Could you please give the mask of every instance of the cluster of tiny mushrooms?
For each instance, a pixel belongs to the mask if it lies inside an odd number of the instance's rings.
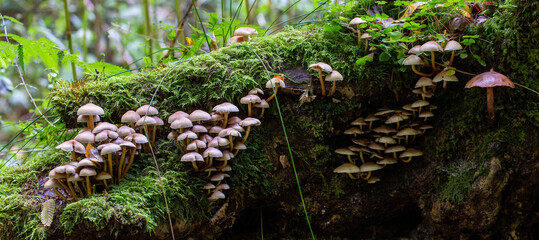
[[[49,173],[49,179],[43,187],[53,189],[57,196],[68,202],[78,201],[78,199],[96,192],[100,189],[108,189],[110,184],[116,184],[120,183],[134,162],[136,155],[140,155],[143,148],[147,150],[150,140],[153,145],[155,141],[156,128],[165,124],[157,115],[157,109],[146,105],[142,106],[135,111],[130,110],[122,116],[121,122],[129,126],[119,126],[106,122],[100,122],[100,116],[104,114],[104,110],[95,104],[89,103],[77,109],[77,122],[87,124],[73,139],[60,144],[55,148],[71,153],[71,162],[53,169]],[[138,128],[140,133],[135,132]]]
[[[240,99],[240,103],[247,106],[247,117],[243,119],[231,115],[240,112],[239,108],[232,103],[226,102],[217,105],[212,108],[213,112],[209,113],[202,110],[195,110],[189,114],[182,111],[178,111],[174,113],[168,118],[168,122],[172,131],[168,135],[168,139],[176,141],[182,155],[181,162],[190,162],[195,172],[199,173],[206,179],[211,180],[203,188],[208,191],[208,200],[215,201],[226,198],[223,190],[230,189],[229,185],[222,182],[230,175],[226,172],[233,170],[229,163],[240,151],[246,149],[246,142],[252,127],[262,124],[259,119],[263,117],[264,110],[270,106],[267,102],[270,98],[266,100],[259,97],[265,93],[260,88],[254,88],[248,94]],[[277,76],[268,82],[271,86],[271,83],[285,85],[281,77]],[[253,117],[256,113],[258,118]]]

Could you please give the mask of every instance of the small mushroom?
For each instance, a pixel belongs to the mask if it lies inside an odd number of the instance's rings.
[[[454,75],[449,75],[447,71],[448,70],[443,70],[434,77],[432,81],[436,83],[442,81],[443,81],[443,88],[446,88],[447,84],[447,82],[458,82],[458,78],[453,74]]]
[[[504,86],[514,88],[514,83],[508,78],[504,75],[494,71],[492,68],[489,72],[485,72],[477,75],[467,82],[465,88],[478,87],[487,88],[487,109],[489,118],[488,120],[489,126],[493,127],[495,120],[494,95],[493,88],[495,87]]]
[[[358,179],[359,177],[358,175],[354,175],[354,173],[359,173],[360,171],[359,167],[352,163],[343,163],[343,164],[336,168],[335,168],[333,172],[336,173],[345,173],[352,179]]]
[[[96,176],[97,173],[96,172],[94,169],[85,167],[86,168],[81,169],[79,173],[79,176],[85,178],[86,182],[85,189],[86,187],[87,196],[91,194],[92,193],[92,189],[90,185],[90,181],[89,177],[94,176]]]
[[[358,155],[352,151],[348,148],[340,148],[335,150],[335,153],[343,155],[346,155],[350,163],[356,164],[354,163],[356,162],[352,160],[351,156],[353,156]]]
[[[366,21],[358,17],[357,17],[353,19],[348,23],[351,25],[356,25],[357,29],[357,33],[358,37],[357,36],[358,42],[358,46],[361,50],[361,38],[362,32],[361,34],[360,24],[365,23],[366,23]]]
[[[450,60],[448,66],[451,66],[453,62],[455,53],[455,51],[463,49],[461,45],[456,41],[454,40],[450,40],[446,45],[444,51],[451,51],[451,55]]]
[[[248,95],[246,96],[241,98],[240,101],[241,104],[247,104],[248,106],[248,117],[251,117],[252,113],[252,105],[258,103],[262,102],[261,101],[260,97],[259,97],[256,95]]]
[[[197,173],[199,170],[199,169],[196,162],[204,162],[204,159],[202,155],[196,152],[190,152],[188,153],[187,153],[182,156],[180,161],[183,162],[191,162],[194,169]]]
[[[233,36],[227,40],[226,46],[230,46],[228,45],[235,43],[239,43],[244,42],[244,37],[242,36]]]
[[[274,77],[266,82],[266,88],[269,89],[273,89],[273,93],[270,97],[266,99],[266,102],[268,102],[272,100],[276,95],[280,87],[282,88],[286,87],[285,83],[284,82],[281,78],[276,78]]]
[[[128,111],[122,115],[121,119],[121,123],[126,123],[130,124],[131,128],[135,129],[135,123],[140,119],[140,115],[135,112],[136,111],[130,110]]]
[[[435,52],[442,52],[443,50],[443,48],[435,41],[430,41],[424,44],[420,47],[420,51],[425,52],[430,52],[431,54],[431,62],[433,71],[436,71],[435,54]]]
[[[262,109],[260,115],[259,114],[258,119],[261,119],[263,116],[266,108],[269,108],[269,105],[265,99],[261,99],[261,102],[260,103],[256,103],[253,107],[260,108]]]
[[[383,167],[375,163],[371,162],[367,162],[363,164],[359,167],[361,173],[363,173],[367,172],[367,176],[362,176],[361,175],[362,179],[367,180],[371,177],[372,171],[374,171],[382,169]]]
[[[60,192],[59,193],[58,188],[61,188],[61,186],[58,181],[58,180],[53,178],[46,181],[44,185],[44,188],[52,188],[56,195],[61,198],[65,201],[68,202],[68,201],[67,197]]]
[[[239,110],[235,105],[231,103],[226,102],[215,106],[213,109],[213,111],[218,112],[216,113],[224,114],[224,121],[221,127],[224,128],[227,126],[229,113],[235,112],[239,112]],[[211,115],[210,118],[211,120]]]
[[[336,81],[341,81],[343,80],[343,76],[337,71],[336,72],[335,70],[331,72],[326,76],[325,81],[333,82],[332,85],[332,87],[329,95],[327,96],[331,96],[333,95],[335,91]]]
[[[321,83],[322,96],[325,96],[325,88],[322,76],[322,71],[327,72],[332,72],[333,70],[331,66],[325,63],[321,62],[314,64],[312,64],[308,67],[310,68],[318,71],[319,75],[320,85]],[[270,101],[268,100],[267,100],[268,102]]]
[[[246,118],[239,123],[241,127],[247,127],[247,128],[246,132],[242,141],[242,143],[245,143],[250,132],[252,126],[259,126],[261,123],[258,119],[254,118],[247,117],[249,118]]]
[[[77,115],[82,115],[87,116],[90,118],[89,119],[87,122],[88,126],[92,132],[93,128],[94,130],[94,121],[93,119],[95,115],[102,115],[104,114],[104,110],[100,107],[96,105],[91,103],[87,103],[87,104],[81,107],[77,110]]]
[[[416,82],[415,87],[416,88],[420,88],[422,89],[422,93],[426,93],[428,92],[427,87],[435,86],[434,85],[433,80],[427,77],[422,77]]]
[[[234,31],[234,36],[241,36],[243,37],[245,41],[249,41],[251,38],[251,36],[255,35],[258,33],[256,29],[251,28],[247,27],[240,27]]]
[[[412,148],[408,148],[408,149],[399,155],[399,156],[401,160],[402,161],[406,163],[410,162],[412,159],[412,157],[416,157],[424,155],[423,154],[423,152],[419,150]]]
[[[423,73],[416,69],[415,66],[420,66],[425,64],[421,59],[421,58],[415,55],[409,55],[402,63],[402,64],[408,66],[412,66],[412,68],[413,72],[420,76],[424,77],[428,77],[433,75],[434,74],[434,70],[433,72],[429,74]]]

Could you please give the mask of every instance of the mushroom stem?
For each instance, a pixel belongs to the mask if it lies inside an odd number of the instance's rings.
[[[347,155],[349,162],[355,164],[355,161],[352,160],[351,155]]]
[[[130,154],[130,158],[128,163],[123,172],[122,177],[123,178],[125,178],[125,176],[127,172],[132,165],[133,164],[136,151],[136,148],[135,148],[131,150]]]
[[[113,174],[112,159],[112,155],[110,152],[108,155],[108,160],[107,160],[109,168],[108,169],[108,173],[112,176],[113,176],[114,172]],[[111,183],[115,182],[113,180],[113,178],[111,178]]]
[[[494,124],[495,120],[495,116],[494,99],[493,87],[487,87],[487,104],[488,118],[489,116],[488,123],[491,128]]]
[[[126,151],[126,147],[124,146],[122,146],[122,152],[119,164],[118,165],[118,180],[117,178],[118,183],[119,183],[122,177],[122,174]]]
[[[252,104],[250,103],[248,103],[248,117],[251,117],[252,113],[252,108],[251,110]]]
[[[68,199],[61,193],[56,189],[58,188],[53,188],[53,190],[57,196],[61,198],[65,201],[68,202]]]
[[[393,155],[395,159],[398,159],[396,152],[393,152]]]
[[[320,83],[321,84],[322,96],[325,96],[326,95],[325,90],[325,88],[322,76],[322,69],[320,69],[318,70]]]
[[[67,181],[69,189],[70,195],[72,195],[74,197],[75,201],[78,201],[78,198],[76,193],[71,182],[68,181],[68,183]]]
[[[106,181],[107,180],[102,180],[104,184],[106,189],[108,190],[108,185]]]
[[[335,91],[336,81],[333,81],[333,82],[330,94],[327,96],[332,96],[333,95]]]
[[[192,161],[192,165],[196,173],[197,171],[198,173],[199,169],[197,165],[196,161]]]
[[[360,29],[360,25],[359,27],[360,24],[357,24],[358,34],[358,38],[357,36],[358,42],[358,48],[361,49],[361,34],[362,34]]]
[[[89,127],[92,132],[94,128],[94,119],[93,115],[88,115],[89,117],[88,123],[88,127]]]
[[[183,155],[185,152],[182,146],[179,141],[176,140],[176,142],[180,149]]]
[[[258,119],[261,119],[263,117],[265,110],[265,108],[262,108],[261,114],[259,115]]]
[[[130,124],[132,129],[136,129],[136,127],[135,122],[131,122]]]
[[[454,59],[455,53],[455,51],[450,51],[452,52],[448,66],[451,66]],[[444,83],[444,89],[445,87],[445,81]]]
[[[365,51],[369,50],[368,49],[368,45],[369,47],[368,43],[368,39],[366,37],[365,42]]]
[[[244,137],[242,141],[242,143],[245,143],[248,137],[250,132],[251,126],[247,126],[246,132]],[[231,144],[232,146],[232,141]]]
[[[74,187],[77,192],[81,192],[80,193],[81,198],[85,196],[84,195],[83,189],[78,186],[78,182],[76,180],[74,183]]]
[[[431,63],[433,70],[433,74],[436,70],[435,56],[435,52],[433,51],[431,51]]]
[[[76,152],[73,150],[71,153],[71,155],[72,161],[76,161],[77,157]]]
[[[215,167],[218,169],[220,169],[226,167],[227,165],[228,160],[225,160],[223,164]]]
[[[405,138],[405,143],[407,146],[408,142],[408,135],[406,135]]]
[[[86,184],[87,196],[89,196],[92,192],[92,190],[90,186],[90,181],[89,176],[86,176]]]
[[[155,144],[155,138],[157,125],[153,125],[152,134],[151,145],[154,146]]]
[[[366,177],[362,176],[360,177],[364,180],[367,180],[371,177],[372,171],[370,171],[368,172]]]
[[[274,89],[275,87],[275,91],[274,94],[273,94],[265,101],[268,102],[274,98],[278,91],[280,84],[276,83],[278,84],[275,84]]]
[[[350,178],[354,180],[361,178],[359,177],[361,176],[355,176],[351,173],[347,173]]]
[[[363,152],[360,152],[360,158],[363,164],[365,163],[364,157],[363,156]]]
[[[434,74],[434,70],[433,72],[429,74],[423,73],[419,71],[415,68],[415,65],[412,65],[412,68],[413,72],[420,76],[427,77],[429,77],[433,75]]]
[[[221,124],[221,128],[225,128],[227,126],[228,120],[228,112],[223,113],[225,114],[224,117],[224,121],[222,125]]]
[[[410,157],[409,157],[406,159],[401,159],[401,161],[405,163],[409,163],[412,159],[411,155]]]

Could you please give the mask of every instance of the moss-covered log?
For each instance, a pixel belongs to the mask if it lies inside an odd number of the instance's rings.
[[[334,174],[332,170],[346,160],[332,151],[352,143],[343,132],[355,118],[366,115],[381,107],[397,108],[415,99],[411,92],[417,78],[411,70],[399,71],[401,65],[375,62],[357,66],[354,61],[368,53],[357,47],[356,38],[345,28],[335,35],[318,26],[309,25],[258,38],[195,57],[172,67],[145,71],[131,76],[86,80],[80,84],[57,87],[52,96],[53,111],[70,127],[75,127],[75,109],[90,101],[106,109],[104,120],[118,122],[123,112],[147,104],[156,90],[155,104],[163,118],[178,110],[210,109],[217,103],[228,101],[235,103],[253,87],[262,87],[269,77],[263,65],[267,67],[270,76],[285,73],[287,87],[277,97],[283,116],[314,232],[320,237],[371,238],[417,237],[422,239],[455,238],[516,238],[532,239],[536,225],[537,198],[533,190],[537,188],[537,158],[539,154],[539,109],[538,96],[522,88],[502,89],[496,93],[497,124],[488,129],[484,89],[462,90],[468,76],[457,74],[461,81],[437,91],[431,102],[439,107],[433,120],[434,130],[416,140],[414,147],[424,150],[424,155],[410,163],[388,166],[380,172],[381,183],[369,184]],[[177,237],[252,239],[259,235],[262,216],[265,237],[308,238],[293,172],[287,164],[290,160],[276,106],[273,102],[266,112],[261,126],[254,129],[246,145],[248,149],[233,160],[233,171],[229,184],[232,190],[224,201],[209,204],[202,189],[203,181],[186,165],[180,163],[176,143],[166,141],[166,131],[160,132],[157,144],[157,162],[160,166]],[[105,194],[92,196],[67,205],[60,205],[51,228],[41,227],[39,220],[39,203],[53,195],[42,188],[46,172],[59,162],[69,162],[69,156],[51,150],[18,167],[0,173],[0,237],[5,238],[62,238],[93,239],[97,238],[164,239],[169,237],[167,218],[152,156],[144,153],[123,182]],[[518,10],[508,9],[475,28],[466,30],[468,34],[480,33],[483,40],[470,49],[490,65],[481,67],[473,58],[457,59],[453,66],[465,71],[477,73],[493,68],[517,82],[533,89],[539,89],[536,37],[539,27],[535,14],[524,11],[508,21],[504,16]],[[344,84],[339,84],[334,97],[321,97],[317,75],[307,71],[307,65],[321,61],[329,63],[344,76]],[[537,3],[529,3],[525,8],[537,8]]]

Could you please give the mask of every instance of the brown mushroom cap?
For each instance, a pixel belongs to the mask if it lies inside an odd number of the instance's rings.
[[[416,82],[415,87],[416,88],[429,87],[434,85],[433,80],[429,78],[425,77],[422,77]]]
[[[170,124],[180,117],[182,117],[186,118],[190,115],[182,111],[178,111],[174,113],[168,117],[167,122]]]
[[[394,138],[387,136],[383,136],[379,138],[376,141],[380,143],[387,144],[396,144],[397,142]]]
[[[120,137],[125,137],[131,134],[136,132],[135,130],[130,127],[125,126],[121,126],[121,127],[117,129],[116,134],[117,132]]]
[[[335,150],[335,153],[345,155],[351,155],[349,156],[358,155],[352,151],[348,148],[340,148]]]
[[[256,95],[249,95],[245,96],[240,99],[240,103],[243,104],[249,104],[260,103],[261,101],[260,97]]]
[[[79,175],[81,177],[97,176],[96,175],[97,173],[96,172],[93,168],[84,168],[80,170]]]
[[[74,151],[77,153],[82,154],[86,153],[85,152],[85,148],[83,144],[75,140],[69,140],[57,146],[56,149],[60,149],[63,151],[71,152]]]
[[[183,162],[192,162],[199,161],[203,162],[204,160],[204,159],[201,154],[200,154],[196,152],[190,152],[188,153],[187,153],[182,156],[180,161]]]
[[[410,54],[416,54],[422,51],[420,49],[421,45],[415,45],[415,46],[411,48],[408,52]]]
[[[382,159],[377,161],[376,163],[380,165],[385,165],[396,164],[398,161],[395,159],[391,157],[385,157]]]
[[[423,65],[424,63],[424,62],[421,58],[417,56],[412,54],[413,55],[408,56],[402,63],[402,64],[407,66],[412,65]]]
[[[381,166],[375,163],[371,162],[367,162],[363,164],[362,164],[359,169],[360,169],[360,172],[369,172],[379,170],[383,168],[383,166]]]
[[[228,102],[226,102],[215,106],[212,110],[218,113],[226,113],[235,112],[239,112],[239,110],[235,105]]]
[[[97,180],[99,181],[104,180],[112,179],[112,175],[110,173],[106,172],[99,172],[101,173],[97,174],[96,179]]]
[[[398,134],[395,135],[400,136],[411,136],[418,135],[422,132],[419,132],[419,131],[412,128],[408,128],[410,127],[403,129],[396,133]]]
[[[100,154],[103,155],[111,154],[114,153],[118,152],[122,150],[120,146],[116,144],[112,143],[109,143],[101,145],[98,147],[102,147],[101,150]]]
[[[259,103],[254,104],[254,107],[261,108],[269,108],[269,105],[265,99],[261,99],[261,102]]]
[[[446,70],[443,70],[434,77],[432,81],[435,82],[442,82],[440,81],[449,82],[458,82],[458,78],[454,75],[448,75]]]
[[[140,115],[135,112],[135,111],[130,110],[128,111],[122,115],[121,119],[121,123],[135,123],[140,119]]]
[[[325,81],[332,82],[337,81],[341,81],[343,80],[343,76],[337,71],[334,70],[332,71],[327,75],[326,74]]]
[[[394,145],[396,146],[392,146],[385,149],[384,153],[392,153],[404,151],[407,149],[403,146],[399,145]]]
[[[255,88],[251,90],[250,90],[248,94],[251,95],[264,95],[263,89],[262,91],[260,88]]]
[[[443,48],[435,41],[430,41],[426,43],[425,43],[420,47],[420,51],[427,52],[442,52],[443,50]]]
[[[107,122],[100,122],[94,129],[92,132],[95,134],[96,134],[104,130],[108,130],[116,132],[115,131],[119,128],[115,125]]]
[[[343,163],[343,164],[336,168],[335,168],[333,172],[336,173],[356,173],[360,172],[359,166],[358,168],[355,164],[349,163]]]
[[[234,35],[237,36],[243,36],[244,38],[248,38],[253,35],[256,35],[258,33],[256,29],[251,28],[247,27],[240,27],[234,31]]]
[[[454,51],[463,49],[461,45],[462,44],[460,44],[456,41],[454,40],[452,40],[448,42],[445,47],[444,51]]]
[[[401,158],[413,157],[422,156],[423,154],[423,152],[419,150],[413,148],[409,148],[398,156]]]
[[[354,138],[353,137],[352,142],[361,146],[367,147],[366,146],[369,144],[369,140],[368,139]]]
[[[333,71],[332,67],[329,65],[325,63],[321,62],[314,64],[312,64],[308,67],[317,70],[322,70],[324,72],[329,72]]]
[[[417,108],[426,106],[430,104],[428,101],[422,100],[418,100],[416,101],[413,103],[412,103],[411,107],[413,108]]]
[[[244,42],[244,37],[242,36],[233,36],[227,40],[226,46],[229,46],[230,44]]]
[[[486,88],[491,87],[504,86],[514,88],[514,83],[508,78],[504,75],[499,73],[492,70],[491,71],[482,73],[478,75],[477,75],[467,82],[465,88],[478,87]]]

